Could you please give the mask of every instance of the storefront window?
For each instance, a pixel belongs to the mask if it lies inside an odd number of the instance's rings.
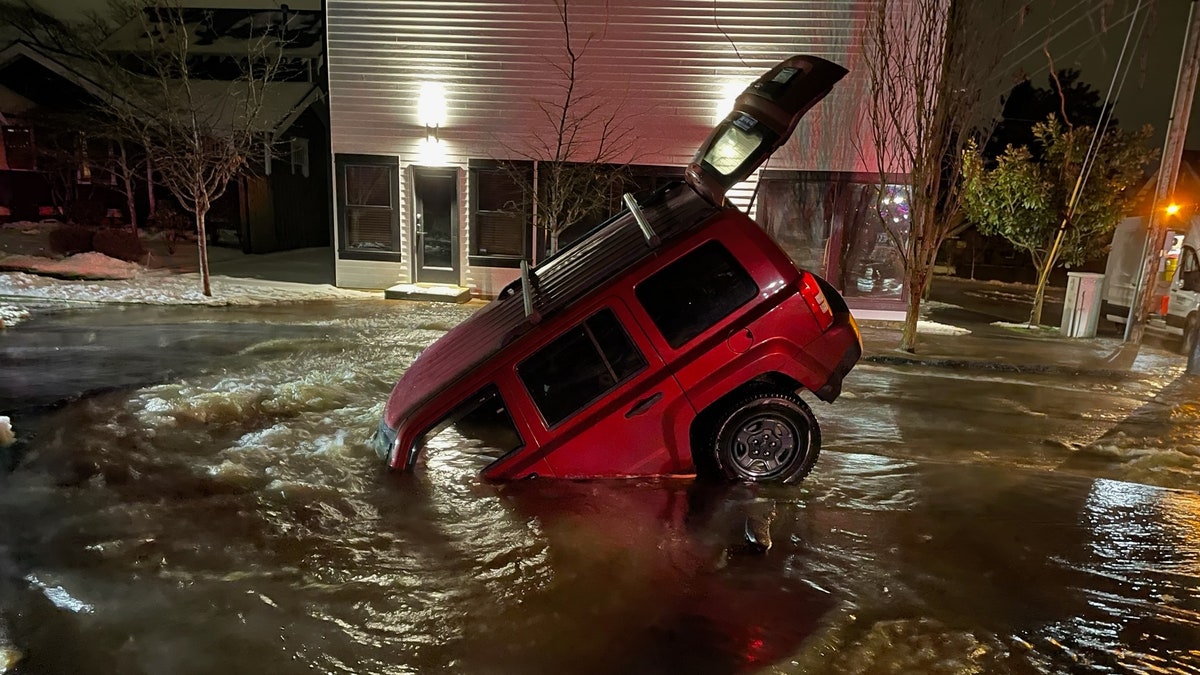
[[[878,178],[868,174],[845,174],[806,172],[767,172],[760,180],[759,221],[800,267],[819,273],[836,286],[845,296],[902,303],[903,279],[902,245],[907,239],[910,223],[908,188],[901,184],[887,184],[881,191]]]

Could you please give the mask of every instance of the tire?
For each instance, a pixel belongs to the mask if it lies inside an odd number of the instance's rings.
[[[1187,316],[1183,330],[1183,335],[1180,352],[1185,357],[1190,355],[1193,346],[1192,343],[1196,330],[1196,325],[1200,318],[1200,313],[1194,312]]]
[[[730,407],[717,424],[711,445],[715,464],[723,477],[733,481],[791,483],[798,482],[810,472],[818,458],[821,443],[820,428],[809,407],[795,393],[784,391],[760,391],[747,395]]]

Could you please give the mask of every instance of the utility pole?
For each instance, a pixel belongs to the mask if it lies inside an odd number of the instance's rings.
[[[1145,325],[1154,305],[1158,283],[1158,272],[1165,243],[1167,231],[1163,224],[1164,209],[1175,188],[1200,66],[1200,14],[1196,10],[1196,0],[1190,3],[1187,30],[1178,73],[1171,116],[1169,120],[1160,167],[1157,178],[1155,196],[1151,211],[1143,266],[1126,325],[1125,342],[1140,344],[1144,333]]]

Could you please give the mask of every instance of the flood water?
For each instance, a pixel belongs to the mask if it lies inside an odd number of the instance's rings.
[[[482,483],[476,473],[495,456],[482,442],[447,431],[414,475],[387,475],[366,443],[393,382],[421,350],[472,310],[462,307],[379,302],[248,309],[110,308],[39,317],[0,335],[0,413],[12,416],[20,462],[0,479],[0,648],[22,653],[15,673],[1200,673],[1200,494],[1144,484],[1188,487],[1187,466],[1143,463],[1118,441],[1094,443],[1146,405],[1166,381],[1113,382],[863,364],[847,379],[845,399],[813,407],[824,426],[825,449],[811,477],[795,487],[714,486],[684,480]],[[758,554],[746,545],[745,528],[771,533],[772,549]]]

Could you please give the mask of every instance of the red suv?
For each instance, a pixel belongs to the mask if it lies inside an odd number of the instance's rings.
[[[841,296],[819,276],[800,270],[768,235],[741,211],[724,203],[725,191],[751,173],[788,138],[803,113],[823,97],[847,71],[816,57],[798,56],[786,60],[762,76],[739,97],[731,114],[714,130],[685,172],[685,181],[670,185],[640,201],[625,195],[628,208],[567,249],[523,273],[493,301],[425,350],[399,380],[388,402],[372,444],[392,469],[412,470],[424,445],[449,425],[484,431],[487,444],[503,453],[482,471],[485,479],[511,480],[535,477],[585,478],[704,473],[736,480],[794,482],[808,475],[821,447],[819,425],[798,391],[804,390],[829,403],[839,395],[843,379],[862,354],[858,329]]]

